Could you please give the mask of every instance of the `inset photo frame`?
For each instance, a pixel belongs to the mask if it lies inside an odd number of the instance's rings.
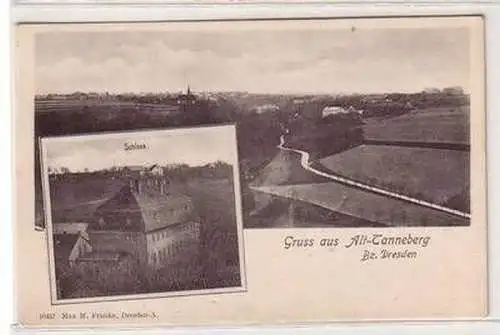
[[[50,271],[52,304],[57,304],[233,292],[246,290],[243,251],[243,243],[235,128],[233,124],[220,126],[74,136],[46,137],[40,140]],[[204,150],[206,144],[211,150]]]

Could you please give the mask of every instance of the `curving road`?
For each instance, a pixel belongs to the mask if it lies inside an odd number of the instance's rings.
[[[301,155],[301,166],[306,170],[317,175],[324,177],[337,182],[375,193],[405,201],[411,203],[441,211],[464,218],[470,219],[471,215],[468,213],[442,206],[429,202],[414,198],[401,194],[389,191],[362,183],[354,181],[350,179],[326,173],[311,167],[309,160],[310,156],[309,153],[301,150],[289,148],[285,146],[284,134],[280,138],[280,143],[277,147],[282,150],[294,152]]]

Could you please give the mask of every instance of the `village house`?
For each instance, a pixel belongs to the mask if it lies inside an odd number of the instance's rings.
[[[160,177],[163,176],[164,172],[163,168],[156,164],[150,167],[138,166],[129,166],[128,165],[127,170],[131,172],[131,173],[130,177],[133,178],[138,175],[142,176],[149,175]]]
[[[344,114],[348,114],[349,112],[348,110],[340,106],[328,106],[322,109],[322,117],[324,118],[330,115]]]
[[[280,110],[279,106],[275,104],[263,104],[265,105],[254,106],[251,110],[258,114],[262,114],[270,112],[275,112]]]
[[[73,222],[69,223],[55,223],[53,229],[53,240],[56,262],[59,263],[70,266],[70,267],[74,265],[76,260],[83,255],[92,251],[92,248],[87,231],[88,224],[84,223]]]

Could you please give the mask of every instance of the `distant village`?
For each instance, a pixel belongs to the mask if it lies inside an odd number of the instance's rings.
[[[365,117],[391,115],[434,106],[451,105],[459,106],[468,103],[468,95],[461,87],[429,88],[414,93],[346,94],[329,94],[308,95],[286,94],[260,94],[244,92],[194,92],[188,84],[185,91],[156,93],[122,93],[118,94],[89,92],[76,92],[69,94],[52,94],[38,95],[34,98],[40,108],[45,107],[49,110],[57,110],[58,104],[66,104],[71,101],[83,103],[96,104],[105,104],[115,102],[139,104],[141,109],[159,113],[189,112],[200,108],[205,109],[217,109],[228,103],[245,114],[245,111],[256,114],[277,113],[299,113],[303,110],[311,110],[312,106],[317,112],[321,111],[322,117],[335,114],[355,112]]]

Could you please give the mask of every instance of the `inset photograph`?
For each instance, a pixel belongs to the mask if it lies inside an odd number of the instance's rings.
[[[108,300],[148,298],[168,296],[245,291],[240,189],[235,125],[218,126],[74,136],[44,137],[40,141],[44,195],[49,251],[52,297],[53,304]]]

